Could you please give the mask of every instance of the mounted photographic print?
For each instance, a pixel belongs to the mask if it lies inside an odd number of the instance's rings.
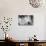
[[[33,25],[33,15],[18,15],[18,25]]]

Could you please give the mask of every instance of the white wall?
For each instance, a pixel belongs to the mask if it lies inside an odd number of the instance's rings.
[[[11,28],[9,32],[9,33],[13,35],[14,38],[15,36],[17,40],[26,40],[30,37],[31,37],[35,34],[36,34],[38,39],[40,40],[44,40],[45,38],[45,33],[46,35],[45,31],[45,27],[44,29],[45,25],[45,18],[46,12],[45,14],[46,10],[45,5],[44,7],[36,8],[31,7],[28,0],[0,0],[0,15],[1,17],[5,16],[8,17],[6,16],[11,17],[13,17],[13,20]],[[34,17],[34,25],[30,26],[18,26],[18,15],[32,15],[33,13]],[[2,37],[1,35],[0,37],[1,40],[2,38]],[[0,36],[1,34],[2,30],[0,33]]]

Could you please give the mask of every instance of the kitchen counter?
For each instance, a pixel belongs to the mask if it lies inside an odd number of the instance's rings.
[[[38,41],[30,40],[11,40],[13,39],[9,40],[11,39],[6,39],[6,41],[15,42],[15,43],[18,42],[25,42],[25,43],[29,42],[33,42],[37,43],[35,42],[40,43],[41,42],[42,43],[46,43],[46,40],[36,40]]]
[[[46,43],[46,40],[41,40],[35,41],[31,40],[33,41],[25,40],[16,40],[12,42],[39,42]]]

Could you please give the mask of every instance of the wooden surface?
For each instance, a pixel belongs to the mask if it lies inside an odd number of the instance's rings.
[[[24,46],[28,46],[28,43],[24,43]]]

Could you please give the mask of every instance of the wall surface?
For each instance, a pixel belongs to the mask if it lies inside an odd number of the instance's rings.
[[[29,3],[29,0],[0,0],[0,19],[1,21],[4,16],[8,17],[12,17],[13,18],[12,23],[12,25],[10,31],[8,31],[10,34],[18,40],[26,40],[30,38],[28,37],[32,37],[35,33],[37,35],[37,39],[42,40],[46,39],[45,36],[46,38],[45,33],[46,35],[45,31],[46,33],[45,28],[45,23],[46,19],[45,21],[46,11],[46,7],[45,9],[46,6],[41,7],[37,8],[33,8]],[[19,26],[18,23],[18,15],[33,15],[34,17],[34,24],[31,26]],[[0,28],[0,36],[1,34],[0,39],[4,39],[5,38],[1,36],[4,34],[2,30]],[[2,33],[3,33],[3,34],[2,35]]]

